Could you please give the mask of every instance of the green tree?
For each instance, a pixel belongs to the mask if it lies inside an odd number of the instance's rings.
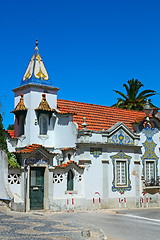
[[[8,157],[8,163],[9,167],[15,168],[19,168],[20,166],[18,162],[17,161],[16,156],[12,153],[9,152],[7,147],[7,143],[6,140],[4,127],[2,121],[3,123],[3,119],[1,113],[0,116],[0,150],[1,150],[5,151]]]
[[[2,121],[3,121],[2,115],[0,113],[0,150],[3,150],[7,153],[8,152],[6,140],[5,135],[5,133]]]
[[[112,106],[125,109],[136,110],[140,111],[143,110],[143,107],[146,102],[147,98],[152,96],[156,94],[156,91],[148,89],[143,91],[139,92],[140,88],[144,86],[138,79],[133,79],[127,81],[128,84],[123,84],[124,89],[125,87],[126,93],[123,93],[119,91],[115,90],[112,90],[121,96],[121,98],[117,98],[117,103]],[[156,107],[152,104],[151,103],[152,107]]]
[[[14,130],[14,124],[9,124],[7,128],[7,130]]]

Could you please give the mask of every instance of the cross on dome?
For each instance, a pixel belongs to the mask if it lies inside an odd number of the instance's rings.
[[[52,84],[50,80],[49,81],[49,76],[46,69],[42,59],[39,53],[38,40],[36,40],[36,44],[34,54],[33,54],[26,70],[22,80],[21,83],[21,85],[26,85],[24,84],[32,83],[46,85],[52,86]]]

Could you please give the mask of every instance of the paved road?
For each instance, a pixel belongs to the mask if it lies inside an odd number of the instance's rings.
[[[132,209],[128,210],[130,209],[124,210],[126,209],[121,210],[117,210],[117,212],[121,214],[125,214],[127,216],[136,216],[140,218],[146,218],[155,220],[159,220],[160,222],[160,208],[147,208],[149,209],[143,208],[145,209]]]
[[[105,210],[101,211],[84,213],[74,214],[73,217],[76,220],[83,221],[83,223],[87,223],[94,224],[99,228],[103,230],[103,231],[107,236],[107,240],[160,240],[160,208],[158,209],[143,209],[129,210],[125,210],[114,212],[110,212]]]
[[[44,240],[86,240],[85,234],[82,237],[82,232],[87,234],[86,230],[90,230],[91,237],[86,239],[94,240],[102,240],[102,234],[100,230],[95,226],[87,223],[79,222],[78,220],[74,221],[72,217],[74,213],[61,213],[39,212],[21,213],[9,211],[7,208],[0,206],[0,240],[20,240],[27,239],[31,240],[35,239]]]
[[[7,240],[13,240],[11,239],[20,240],[26,239],[53,240],[100,240],[105,239],[104,235],[107,235],[107,240],[160,240],[160,209],[146,209],[124,210],[111,211],[109,210],[102,210],[91,212],[58,213],[40,212],[20,213],[9,211],[6,209],[0,207],[0,239]],[[81,236],[81,231],[89,229],[91,233],[91,237],[87,238]]]

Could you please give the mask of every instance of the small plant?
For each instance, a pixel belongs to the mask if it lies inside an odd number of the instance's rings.
[[[8,166],[11,168],[20,168],[20,165],[17,161],[16,156],[12,153],[9,152],[7,153],[8,157]]]

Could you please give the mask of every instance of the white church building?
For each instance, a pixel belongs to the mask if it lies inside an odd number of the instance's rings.
[[[140,112],[79,102],[58,99],[57,95],[59,89],[53,86],[39,52],[37,42],[35,49],[20,85],[13,90],[14,94],[14,108],[12,112],[14,115],[14,131],[10,130],[6,130],[7,143],[9,151],[14,153],[21,167],[19,168],[9,168],[2,173],[8,179],[4,181],[6,192],[6,198],[10,200],[11,206],[14,210],[25,211],[41,209],[55,211],[70,211],[86,209],[109,208],[113,208],[156,207],[160,205],[160,163],[159,159],[160,155],[160,121],[158,111],[150,108],[149,104],[146,104],[144,112]],[[2,153],[0,158],[2,161]]]

